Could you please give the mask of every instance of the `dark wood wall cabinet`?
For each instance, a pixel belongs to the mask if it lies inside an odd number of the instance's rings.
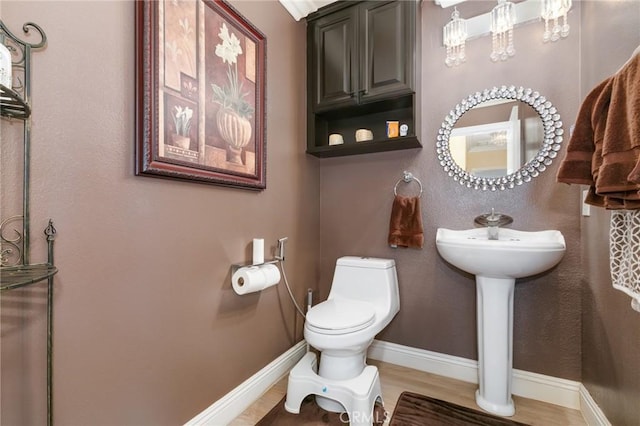
[[[419,26],[418,1],[339,1],[323,8],[307,17],[307,64],[308,80],[307,153],[320,157],[341,156],[422,147],[417,137],[419,126],[417,117],[416,80]],[[406,134],[388,137],[387,126],[388,121],[407,126]],[[373,140],[356,142],[355,134],[357,129],[369,129],[373,134]],[[344,144],[329,145],[330,134],[341,134]]]

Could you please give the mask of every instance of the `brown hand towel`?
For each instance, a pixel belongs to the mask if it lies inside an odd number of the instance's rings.
[[[421,214],[420,205],[420,197],[404,197],[396,194],[393,202],[391,214],[389,231],[388,242],[391,247],[423,248],[424,239]]]

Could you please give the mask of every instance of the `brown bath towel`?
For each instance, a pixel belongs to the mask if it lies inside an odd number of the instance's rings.
[[[557,181],[566,183],[591,185],[586,203],[610,209],[640,209],[640,117],[640,55],[636,54],[616,74],[599,84],[585,99],[578,115],[574,131],[568,146],[566,156],[558,172]]]
[[[571,139],[570,139],[565,157],[560,166],[557,176],[557,181],[572,184],[594,185],[594,168],[596,172],[599,165],[596,160],[601,154],[601,150],[596,156],[596,141],[602,142],[611,92],[612,78],[607,78],[592,90],[584,100],[579,111]]]
[[[391,214],[389,231],[388,242],[391,247],[423,248],[424,239],[421,214],[420,205],[420,197],[407,197],[396,195],[393,202]]]

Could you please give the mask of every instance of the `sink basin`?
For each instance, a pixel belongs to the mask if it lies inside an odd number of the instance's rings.
[[[476,228],[465,230],[454,230],[443,228],[438,228],[436,238],[436,243],[438,251],[445,260],[454,266],[474,275],[495,278],[520,278],[537,274],[545,271],[556,265],[562,258],[566,248],[564,237],[558,230],[550,230],[533,232],[521,231],[505,228],[499,228],[498,240],[489,240],[487,228]]]
[[[559,263],[563,256],[566,248],[565,239],[559,231],[553,230],[534,232],[521,231],[505,228],[498,228],[498,239],[489,239],[489,231],[487,227],[464,230],[453,230],[442,228],[437,229],[436,242],[438,252],[446,261],[460,269],[475,275],[476,286],[478,355],[478,381],[479,387],[476,393],[476,403],[483,409],[491,413],[502,416],[511,416],[515,414],[515,407],[511,394],[512,370],[514,289],[516,279],[544,272]]]

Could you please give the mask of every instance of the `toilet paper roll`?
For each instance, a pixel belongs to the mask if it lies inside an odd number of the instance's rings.
[[[356,142],[359,142],[373,140],[373,133],[371,130],[367,129],[357,129],[355,133],[355,138]]]
[[[253,241],[253,263],[254,265],[258,265],[264,263],[264,239],[258,238],[254,238]]]
[[[330,134],[329,137],[329,144],[330,146],[339,145],[344,143],[343,135],[335,133],[337,134]]]
[[[266,265],[243,267],[238,269],[232,276],[232,286],[234,290],[238,295],[242,295],[263,290],[278,283],[281,278],[279,268],[274,264],[266,264]]]

